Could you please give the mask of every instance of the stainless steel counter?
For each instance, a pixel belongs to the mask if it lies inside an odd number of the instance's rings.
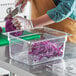
[[[9,51],[8,46],[4,46],[0,47],[0,67],[4,68],[10,71],[11,72],[16,74],[20,76],[76,76],[76,44],[68,43],[67,42],[65,51],[65,55],[64,59],[51,62],[39,65],[33,66],[29,66],[25,64],[18,62],[9,58]]]

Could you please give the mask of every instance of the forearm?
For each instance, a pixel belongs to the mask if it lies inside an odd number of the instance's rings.
[[[33,25],[34,27],[39,26],[43,26],[48,25],[56,22],[54,22],[54,21],[50,19],[50,17],[46,14],[44,15],[43,15],[39,17],[36,19],[32,20]]]
[[[48,16],[57,23],[62,21],[67,18],[70,17],[75,9],[76,5],[76,0],[62,0],[56,7],[56,8],[51,9],[47,11]],[[72,15],[72,17],[73,17],[73,16]]]

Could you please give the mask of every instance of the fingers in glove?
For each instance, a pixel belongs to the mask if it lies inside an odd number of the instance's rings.
[[[19,18],[23,19],[22,18],[21,16],[17,16],[13,19],[19,19],[17,18],[21,19]]]
[[[22,28],[20,27],[16,27],[17,30],[20,30]]]
[[[15,19],[11,22],[13,23],[15,27],[19,27],[20,26],[20,22],[16,19]]]
[[[19,24],[19,22],[17,21],[12,21],[13,24]]]
[[[14,18],[12,21],[12,22],[14,25],[17,21],[18,23],[18,20]]]

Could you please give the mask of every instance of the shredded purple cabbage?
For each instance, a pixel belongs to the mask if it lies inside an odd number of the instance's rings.
[[[40,42],[32,44],[32,49],[29,53],[29,55],[31,55],[33,60],[35,61],[39,61],[43,59],[44,58],[50,58],[58,56],[62,56],[63,54],[63,45],[62,45],[58,47],[56,43],[52,43],[49,41],[42,41],[44,42]]]
[[[11,19],[6,19],[5,31],[8,32],[12,31],[16,31],[16,28],[12,22],[12,19],[14,18],[9,18]],[[23,31],[19,31],[19,32],[10,33],[15,36],[19,36],[22,35]]]
[[[0,26],[0,34],[2,32],[2,28]]]

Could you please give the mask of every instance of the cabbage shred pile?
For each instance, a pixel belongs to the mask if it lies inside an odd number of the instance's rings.
[[[0,26],[0,34],[2,32],[2,28]]]
[[[32,45],[32,49],[29,53],[29,55],[32,55],[30,57],[35,61],[39,61],[45,58],[51,58],[59,56],[62,56],[63,54],[63,44],[58,47],[56,43],[51,43],[51,41],[42,41],[44,42],[40,42],[34,43]]]

